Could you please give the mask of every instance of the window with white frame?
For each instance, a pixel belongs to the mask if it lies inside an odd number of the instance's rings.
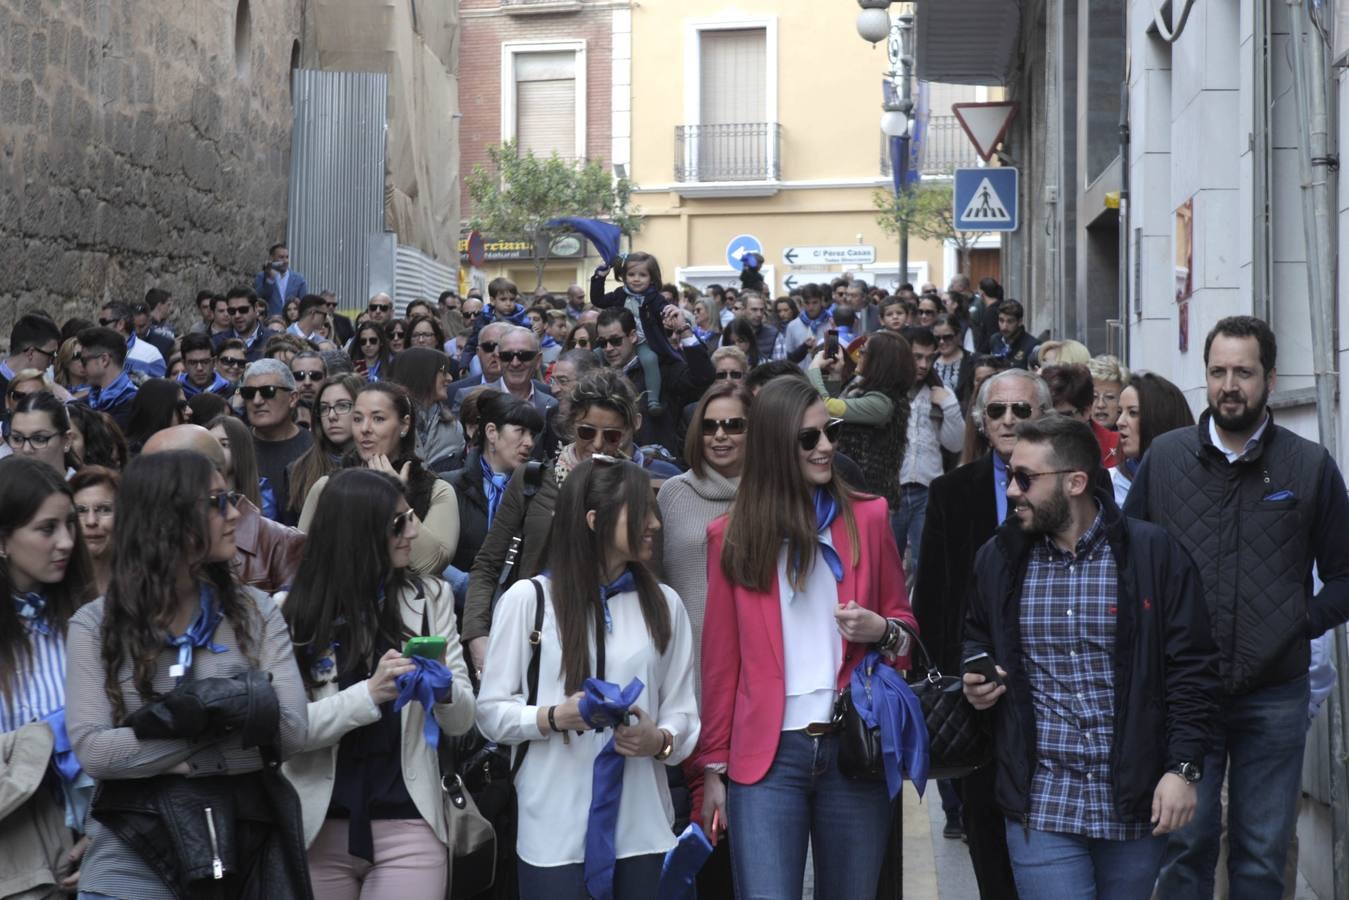
[[[566,160],[585,157],[585,54],[583,42],[566,42],[555,44],[503,44],[502,138],[516,140],[521,152],[530,151],[537,157],[546,158],[555,153]]]
[[[685,71],[689,74],[685,88],[685,124],[677,129],[676,180],[684,182],[719,182],[770,181],[778,177],[776,20],[772,17],[720,17],[686,22]]]

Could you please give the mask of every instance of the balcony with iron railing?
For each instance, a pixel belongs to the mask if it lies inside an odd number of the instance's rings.
[[[955,115],[935,115],[929,117],[921,136],[919,151],[919,170],[921,175],[929,177],[950,177],[957,168],[978,167],[982,162]],[[880,138],[880,157],[882,174],[888,176],[892,173],[889,151],[889,140],[883,133]]]
[[[744,195],[774,193],[780,174],[781,126],[777,123],[737,123],[731,124],[675,126],[675,181],[685,186],[679,191],[686,195],[711,195],[715,193]],[[713,184],[726,186],[723,190],[712,189]],[[697,185],[707,186],[702,190],[697,189]]]

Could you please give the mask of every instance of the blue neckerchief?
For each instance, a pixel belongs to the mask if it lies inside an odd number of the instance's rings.
[[[714,336],[714,332],[707,330],[695,325],[693,329],[694,336],[701,342],[706,342]]]
[[[377,360],[373,366],[368,366],[366,376],[367,380],[373,382],[379,380],[379,372],[382,360]]]
[[[636,589],[635,579],[630,569],[626,569],[620,577],[610,584],[604,584],[600,586],[600,592],[603,608],[606,631],[612,634],[613,628],[613,621],[609,606],[609,601],[612,597],[627,591],[631,591]]]
[[[436,660],[413,656],[414,670],[398,677],[395,682],[400,692],[394,702],[393,711],[397,713],[414,699],[421,703],[425,711],[423,726],[423,738],[433,749],[438,747],[440,729],[433,710],[435,703],[449,700],[453,678],[452,673],[443,664]]]
[[[19,617],[30,631],[35,631],[43,635],[51,635],[50,627],[45,614],[46,597],[42,594],[33,592],[12,595],[16,610]]]
[[[657,896],[657,900],[696,900],[696,876],[712,853],[713,847],[698,824],[690,823],[664,858]]]
[[[541,349],[550,349],[554,347],[560,346],[559,342],[554,338],[551,335],[545,334],[541,341]]]
[[[505,492],[511,476],[507,474],[496,473],[491,467],[486,460],[480,457],[479,461],[484,491],[488,502],[487,521],[490,527]]]
[[[593,762],[592,795],[588,816],[585,846],[584,875],[587,891],[594,900],[612,900],[614,871],[616,862],[615,832],[622,793],[625,758],[617,753],[612,735]],[[592,727],[601,730],[622,724],[644,689],[643,681],[634,677],[625,688],[592,677],[585,680],[583,687],[584,694],[579,703],[581,717]]]
[[[128,395],[134,395],[137,389],[131,380],[127,371],[124,368],[117,378],[105,388],[91,387],[88,402],[93,409],[102,411],[111,408],[126,399]]]
[[[884,664],[879,653],[871,650],[853,670],[850,687],[852,700],[859,716],[869,728],[879,728],[885,777],[891,800],[898,795],[906,773],[920,796],[924,793],[929,763],[929,740],[921,704],[911,689],[893,668]]]
[[[625,284],[621,287],[627,298],[636,301],[639,305],[658,294],[660,286],[652,285],[643,293],[636,293]]]
[[[227,647],[213,642],[213,636],[223,616],[223,612],[216,600],[214,587],[203,583],[199,589],[199,614],[184,634],[180,636],[166,635],[166,642],[169,646],[178,648],[178,660],[177,667],[180,671],[177,677],[181,679],[191,671],[195,647],[204,647],[216,654],[226,652]]]
[[[833,310],[832,306],[828,307],[822,307],[821,311],[817,317],[813,319],[803,310],[799,313],[799,320],[810,332],[814,333],[821,327],[831,318]]]
[[[176,380],[182,388],[186,399],[190,399],[198,394],[207,392],[219,394],[230,386],[230,383],[217,373],[213,373],[213,383],[205,388],[198,388],[189,381],[186,373],[178,376]]]
[[[274,521],[278,520],[279,511],[275,492],[268,478],[262,475],[259,480],[260,511],[265,518]]]
[[[814,503],[818,534],[824,535],[838,515],[838,505],[836,499],[824,486],[816,487]],[[844,566],[836,549],[821,538],[818,542],[819,551],[837,582],[842,582],[844,575]]]
[[[481,316],[484,325],[496,321],[507,321],[523,327],[529,327],[526,307],[522,304],[517,303],[513,312],[503,318],[498,315],[493,304],[489,301],[485,307]]]
[[[994,450],[993,454],[994,476],[994,486],[997,515],[997,521],[1000,525],[1007,517],[1009,510],[1006,488],[1009,482],[1009,477],[1006,464],[998,453]]]

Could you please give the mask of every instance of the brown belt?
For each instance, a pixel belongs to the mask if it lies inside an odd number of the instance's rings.
[[[836,733],[839,729],[833,722],[825,722],[823,723],[812,723],[806,726],[803,730],[807,736],[818,737]]]

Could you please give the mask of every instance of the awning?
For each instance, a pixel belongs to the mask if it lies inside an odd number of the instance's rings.
[[[1020,38],[1021,0],[924,0],[915,4],[916,44],[915,74],[918,79],[933,82],[979,85],[1007,85],[1017,60]]]

